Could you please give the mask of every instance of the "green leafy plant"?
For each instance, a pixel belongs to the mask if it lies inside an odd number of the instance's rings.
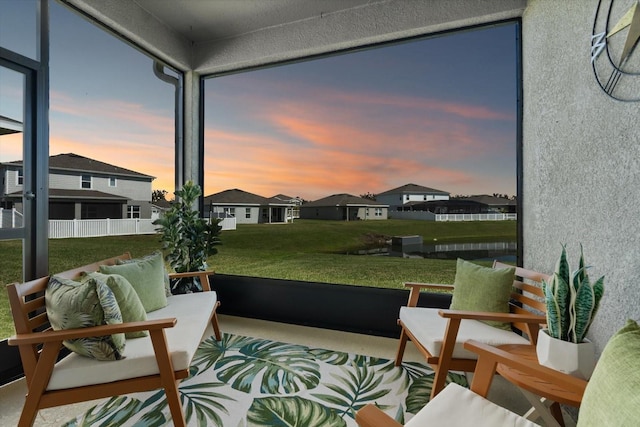
[[[547,325],[548,333],[551,337],[570,342],[577,343],[583,342],[599,306],[599,303],[604,291],[604,275],[595,282],[591,284],[585,264],[582,246],[578,268],[571,271],[567,258],[566,246],[563,245],[561,255],[558,259],[554,273],[548,282],[543,281],[543,287],[544,297],[547,309]]]
[[[157,230],[161,232],[161,241],[166,260],[177,273],[187,272],[202,271],[206,270],[208,257],[217,254],[217,247],[221,242],[219,236],[222,227],[219,225],[220,219],[207,220],[201,217],[198,211],[193,209],[195,202],[202,193],[199,185],[189,181],[180,189],[175,192],[176,200],[168,211],[163,214],[159,219],[155,220],[154,224],[159,226]],[[203,290],[197,279],[185,278],[172,283],[172,293],[185,293]]]

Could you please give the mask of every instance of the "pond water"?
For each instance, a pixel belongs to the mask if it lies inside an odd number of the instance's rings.
[[[516,262],[517,243],[500,241],[494,242],[470,243],[450,243],[446,244],[430,243],[421,243],[417,241],[407,241],[403,242],[399,239],[393,238],[392,243],[380,248],[359,251],[357,254],[381,256],[390,256],[408,258],[456,259],[461,258],[468,260],[498,260],[504,262]]]

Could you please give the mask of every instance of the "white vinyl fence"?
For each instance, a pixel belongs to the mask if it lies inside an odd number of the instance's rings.
[[[418,220],[431,221],[492,221],[517,220],[517,213],[506,213],[508,214],[498,213],[470,214],[437,214],[427,211],[390,211],[389,216],[394,219]]]
[[[148,234],[154,234],[156,231],[151,219],[95,219],[79,220],[76,219],[72,220],[49,220],[49,238],[97,237],[102,236],[125,235]]]
[[[19,228],[23,226],[23,215],[14,208],[10,209],[0,208],[0,228]]]
[[[484,214],[437,214],[435,220],[438,221],[494,221],[517,220],[517,213],[486,213]]]
[[[153,224],[151,219],[103,219],[81,220],[73,219],[75,220],[49,220],[49,238],[99,237],[102,236],[127,235],[148,234],[155,234],[157,226]],[[225,218],[220,221],[223,230],[236,230],[236,225],[235,218]]]

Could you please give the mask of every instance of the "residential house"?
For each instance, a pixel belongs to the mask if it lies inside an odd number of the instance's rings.
[[[480,202],[468,200],[452,199],[448,200],[434,200],[423,202],[410,202],[399,208],[402,211],[427,211],[436,214],[473,214],[488,213],[488,207]]]
[[[390,210],[402,210],[401,208],[408,203],[415,202],[425,202],[433,200],[448,200],[450,196],[450,193],[444,191],[410,183],[375,195],[375,200],[388,205]]]
[[[280,223],[287,222],[292,216],[292,212],[297,203],[292,197],[281,195],[275,196],[269,199],[262,196],[238,189],[230,189],[204,197],[204,202],[205,212],[209,212],[210,216],[218,218],[231,217],[236,217],[236,224]]]
[[[433,200],[421,202],[409,202],[397,210],[410,211],[428,211],[437,214],[474,214],[497,213],[516,213],[516,200],[486,195],[477,195],[465,197],[457,197],[446,200]]]
[[[263,207],[263,222],[287,222],[300,217],[300,213],[299,209],[302,203],[302,199],[298,197],[292,197],[282,194],[278,194],[268,199],[268,206]],[[264,219],[269,219],[268,221],[264,221]]]
[[[503,197],[499,197],[483,194],[485,195],[475,195],[457,198],[457,200],[463,201],[474,202],[478,203],[484,206],[482,213],[517,213],[517,199],[510,199]]]
[[[49,219],[94,219],[151,218],[151,205],[152,183],[154,177],[72,153],[50,156],[49,161]],[[22,211],[23,186],[23,165],[22,161],[0,163],[0,175],[2,182],[0,197],[0,206],[6,208],[14,208],[18,211]]]
[[[335,194],[330,196],[314,201],[303,204],[300,208],[300,218],[305,219],[314,219],[337,220],[351,221],[356,220],[377,220],[388,219],[388,212],[389,206],[380,202],[355,196],[348,194]]]

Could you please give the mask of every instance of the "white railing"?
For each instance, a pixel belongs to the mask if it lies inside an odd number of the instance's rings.
[[[155,234],[157,226],[153,224],[151,219],[93,219],[81,220],[75,219],[73,220],[49,220],[49,238],[67,238],[94,237],[124,235]],[[15,228],[22,227],[22,215],[14,209],[0,209],[0,228]],[[224,218],[219,222],[223,230],[236,230],[236,218]]]
[[[483,214],[435,214],[435,221],[494,221],[517,220],[517,213],[487,213]]]
[[[79,220],[75,219],[73,220],[49,220],[49,238],[61,238],[92,237],[122,235],[151,234],[156,233],[156,226],[152,224],[152,219],[95,219]]]
[[[224,218],[220,221],[219,225],[222,226],[222,231],[227,230],[236,230],[236,218],[234,217],[227,217],[229,218]]]
[[[433,252],[469,251],[483,250],[498,251],[515,251],[517,248],[517,242],[478,242],[476,243],[452,243],[444,244],[424,245],[425,250]]]
[[[427,211],[390,211],[389,216],[394,219],[416,220],[435,221],[492,221],[515,220],[517,219],[517,213],[495,213],[473,214],[437,214]]]
[[[155,234],[157,226],[153,224],[151,219],[102,219],[80,220],[49,220],[49,238],[63,238],[94,237],[123,235]],[[236,222],[235,218],[223,218],[220,223],[222,230],[236,230]]]
[[[0,228],[19,228],[23,226],[23,215],[14,208],[8,209],[0,208]]]

